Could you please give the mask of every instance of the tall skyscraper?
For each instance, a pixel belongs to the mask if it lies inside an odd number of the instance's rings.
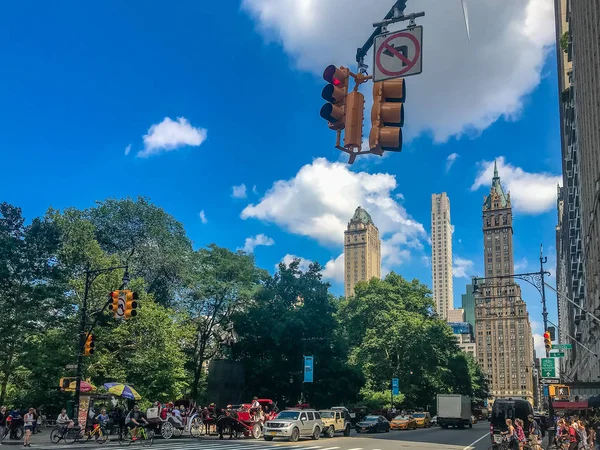
[[[466,285],[466,293],[461,295],[461,306],[464,311],[465,315],[465,321],[470,323],[474,329],[475,327],[475,297],[473,291],[473,283]]]
[[[593,321],[587,320],[585,314],[564,297],[570,299],[588,311],[595,312],[600,309],[600,233],[598,200],[600,196],[600,102],[600,84],[597,77],[600,72],[600,5],[597,1],[555,0],[559,101],[563,179],[563,187],[559,188],[557,238],[557,278],[559,325],[559,339],[561,343],[571,343],[573,348],[565,353],[565,358],[561,358],[561,369],[568,379],[597,382],[600,372],[600,361],[576,343],[574,339],[582,343],[596,353],[600,353],[600,343],[599,334]]]
[[[432,257],[431,261],[432,273],[433,294],[436,311],[439,317],[448,320],[448,311],[453,309],[453,289],[452,266],[452,231],[450,217],[450,202],[446,193],[432,194],[431,221],[431,235]]]
[[[512,212],[510,194],[504,192],[495,166],[490,194],[484,198],[483,213],[484,256],[485,277],[495,277],[508,276],[508,278],[489,279],[482,285],[476,298],[475,314],[477,353],[478,362],[491,379],[491,392],[493,398],[511,397],[523,397],[533,403],[533,342],[530,323],[526,305],[521,296],[521,288],[509,277],[514,274]]]
[[[351,219],[345,232],[344,258],[345,262],[345,282],[344,284],[346,297],[354,295],[354,286],[360,281],[367,281],[374,277],[381,278],[381,243],[377,227],[374,224],[369,213],[359,206]]]

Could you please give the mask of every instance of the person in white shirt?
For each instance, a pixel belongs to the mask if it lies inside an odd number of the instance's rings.
[[[73,426],[73,421],[69,419],[69,418],[66,412],[66,409],[62,408],[61,412],[57,418],[57,425],[65,426],[68,428],[72,428]]]
[[[25,432],[23,447],[30,447],[30,438],[32,433],[34,422],[34,408],[30,408],[23,418],[24,420],[24,424],[23,428]]]

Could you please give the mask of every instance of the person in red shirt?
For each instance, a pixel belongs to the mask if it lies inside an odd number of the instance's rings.
[[[577,433],[577,424],[575,420],[571,420],[571,422],[569,428],[568,427],[569,441],[570,445],[569,446],[569,450],[577,450],[578,446]]]

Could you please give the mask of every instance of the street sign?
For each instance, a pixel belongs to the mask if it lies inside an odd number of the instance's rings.
[[[304,359],[304,382],[307,383],[312,383],[313,381],[313,366],[314,360],[313,356],[305,356]]]
[[[67,365],[66,364],[65,369],[77,369],[77,365],[70,364],[72,365]]]
[[[559,352],[555,353],[550,353],[550,357],[557,358],[561,358],[565,357],[565,353],[563,352]]]
[[[399,387],[399,379],[397,378],[393,378],[392,381],[392,393],[395,397],[396,396],[400,394]]]
[[[556,377],[555,359],[553,358],[542,358],[541,361],[541,367],[542,377]]]
[[[560,384],[560,379],[558,378],[543,378],[539,380],[541,383],[546,385],[553,384]]]
[[[544,385],[543,388],[543,396],[545,397],[549,397],[549,387],[548,385]]]
[[[423,26],[419,26],[408,29],[384,34],[376,36],[374,42],[374,58],[373,81],[376,82],[396,78],[420,74],[422,71],[422,44]]]
[[[572,349],[572,344],[553,344],[552,347],[552,349]]]

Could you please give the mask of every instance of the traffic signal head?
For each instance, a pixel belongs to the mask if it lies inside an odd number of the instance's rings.
[[[95,341],[95,337],[91,334],[87,337],[84,350],[84,354],[85,356],[89,356],[93,354],[94,353]]]
[[[364,95],[356,90],[347,95],[345,111],[344,147],[347,149],[360,149],[362,142],[363,119],[364,113]]]
[[[330,129],[339,130],[344,129],[345,125],[345,109],[346,99],[348,92],[349,70],[343,67],[338,68],[334,65],[330,65],[324,70],[323,77],[329,84],[324,87],[322,91],[322,96],[328,103],[322,106],[320,113],[321,117],[328,121]]]
[[[116,319],[117,316],[119,300],[119,292],[121,291],[112,291],[109,295],[109,308],[113,313]]]
[[[138,304],[137,302],[138,296],[136,292],[126,291],[125,311],[124,318],[128,319],[137,315],[137,308]]]
[[[543,333],[544,341],[544,342],[546,350],[550,350],[552,346],[551,341],[551,336],[549,332],[547,331]]]
[[[372,126],[369,138],[369,145],[371,152],[380,155],[385,151],[393,151],[400,152],[402,149],[402,130],[401,128],[404,124],[404,111],[403,104],[405,100],[406,90],[405,80],[400,78],[373,83],[373,106],[371,112],[371,118]]]

